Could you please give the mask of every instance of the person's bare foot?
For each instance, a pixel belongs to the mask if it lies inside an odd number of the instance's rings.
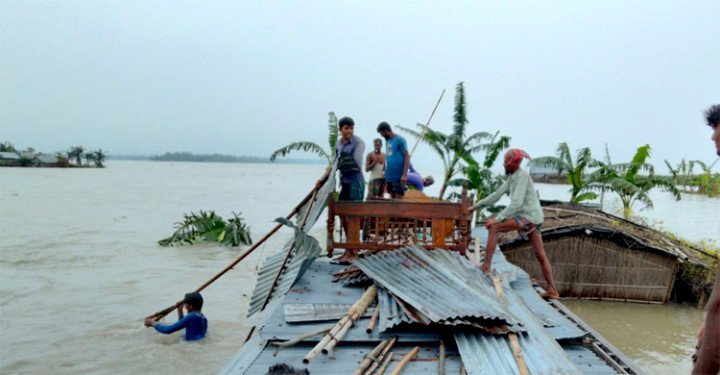
[[[556,292],[547,291],[542,293],[541,292],[541,297],[544,298],[555,299],[559,299],[560,297],[558,293]]]
[[[341,257],[336,260],[337,263],[343,265],[349,265],[358,258],[357,254],[355,252],[351,251],[345,251]]]

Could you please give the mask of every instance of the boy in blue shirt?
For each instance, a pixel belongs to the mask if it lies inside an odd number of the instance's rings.
[[[207,320],[202,313],[201,310],[203,303],[203,299],[199,292],[186,293],[182,306],[179,308],[180,320],[171,325],[160,324],[151,318],[145,318],[145,325],[154,327],[156,331],[165,334],[170,334],[181,329],[185,329],[185,340],[190,341],[200,340],[205,337],[207,330]],[[183,307],[188,311],[187,315],[183,316]]]

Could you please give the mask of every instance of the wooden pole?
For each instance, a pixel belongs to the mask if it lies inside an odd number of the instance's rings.
[[[391,351],[383,361],[383,362],[376,375],[383,375],[390,362],[391,361],[393,356],[393,352]]]
[[[280,342],[274,342],[269,344],[279,347],[289,347],[294,345],[305,339],[315,336],[322,333],[326,333],[331,330],[335,326],[333,325],[329,325],[309,332],[298,336],[292,339],[286,341]]]
[[[386,358],[387,353],[391,350],[398,338],[397,336],[394,336],[387,345],[386,345],[378,358],[378,360],[373,362],[369,368],[365,371],[364,375],[371,375],[375,369],[379,366],[381,361],[385,363],[390,361]],[[380,370],[377,374],[383,374]],[[392,357],[392,351],[389,356]]]
[[[424,126],[423,130],[421,134],[416,143],[412,149],[410,153],[410,156],[412,156],[416,148],[420,142],[424,137],[425,134],[429,128],[429,125],[432,119],[434,114],[440,103],[444,95],[445,91],[445,89],[444,88],[435,106],[428,119],[428,120]]]
[[[395,368],[392,372],[391,375],[399,375],[402,371],[404,367],[419,351],[419,346],[416,346],[409,354],[405,356],[402,360]]]
[[[529,375],[529,370],[523,356],[522,350],[520,346],[518,338],[516,333],[510,332],[508,335],[511,347],[520,375]],[[499,275],[495,272],[492,276],[493,283],[499,300],[503,305],[507,304],[507,300],[504,293]]]
[[[380,306],[378,305],[375,310],[370,320],[366,330],[367,333],[372,333],[373,330],[379,318]]]
[[[379,355],[386,345],[388,344],[389,340],[383,340],[369,353],[367,354],[353,373],[353,375],[362,375],[366,370],[373,362],[377,362]]]
[[[282,224],[278,224],[247,250],[222,270],[195,290],[195,292],[199,292],[203,290],[208,286],[221,277],[248,256],[282,227]],[[315,199],[315,197],[319,188],[316,187],[297,205],[293,209],[285,218],[289,220],[295,215],[297,214],[301,207],[311,199]],[[151,318],[156,321],[160,320],[168,314],[182,305],[183,301],[182,300],[169,307],[148,316],[148,318]],[[327,173],[320,181],[326,181],[329,176]],[[305,214],[310,211],[310,206]]]

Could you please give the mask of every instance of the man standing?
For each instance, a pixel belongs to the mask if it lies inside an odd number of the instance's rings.
[[[384,185],[385,155],[381,150],[382,144],[381,139],[377,138],[373,141],[374,150],[367,154],[365,171],[370,173],[368,189],[368,198],[382,198],[384,194],[384,190],[383,185]]]
[[[692,374],[717,374],[720,369],[720,271],[719,269],[712,292],[705,309],[705,320],[698,334],[699,347],[698,356],[693,369]],[[720,104],[710,107],[705,113],[707,124],[714,130],[711,139],[714,141],[717,155],[720,156]]]
[[[377,126],[377,131],[386,141],[386,162],[385,181],[387,189],[390,194],[391,198],[403,198],[407,182],[407,174],[410,163],[410,157],[405,139],[401,136],[394,133],[387,122],[382,122]]]
[[[337,163],[337,168],[340,172],[341,192],[340,190],[339,201],[362,201],[365,193],[365,183],[364,176],[362,172],[362,165],[365,148],[364,142],[359,137],[354,135],[354,122],[352,118],[348,117],[344,117],[339,120],[338,124],[341,136],[335,147],[335,159],[334,163]],[[352,250],[346,249],[342,256],[337,261],[342,264],[348,264],[357,258],[357,250]],[[347,226],[345,222],[342,223],[346,234],[347,232]]]
[[[507,179],[498,190],[468,209],[469,215],[477,208],[491,205],[498,201],[505,193],[509,193],[512,202],[494,218],[489,219],[485,225],[489,232],[484,262],[481,268],[483,272],[490,272],[492,257],[496,247],[498,234],[512,231],[516,231],[524,238],[529,239],[541,266],[542,271],[547,283],[547,291],[541,295],[548,298],[557,299],[559,295],[554,283],[550,264],[547,258],[544,248],[540,231],[540,227],[545,218],[531,179],[528,173],[519,167],[524,157],[531,158],[525,151],[518,149],[511,149],[505,154],[504,165]]]

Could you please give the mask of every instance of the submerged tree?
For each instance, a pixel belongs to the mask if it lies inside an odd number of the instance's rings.
[[[82,157],[84,156],[85,148],[82,146],[75,146],[70,148],[67,152],[68,158],[71,159],[75,159],[78,166],[82,165]]]
[[[198,215],[197,213],[184,214],[184,221],[176,224],[176,231],[169,237],[157,242],[162,246],[175,246],[189,244],[193,244],[199,241],[216,241],[226,245],[237,246],[241,244],[248,245],[252,244],[252,240],[250,236],[250,228],[244,222],[240,215],[233,213],[233,217],[226,222],[218,215],[213,211],[206,212],[201,210]]]
[[[285,156],[293,151],[304,151],[313,153],[321,157],[326,159],[329,163],[333,163],[335,148],[338,138],[338,121],[334,112],[329,112],[328,129],[328,138],[329,152],[316,143],[309,141],[300,141],[291,143],[273,152],[270,157],[270,161],[275,161],[276,158]]]
[[[454,122],[452,132],[448,134],[432,129],[425,125],[419,123],[420,133],[402,126],[396,126],[402,131],[424,141],[434,151],[439,155],[443,163],[444,173],[444,179],[438,198],[443,198],[450,181],[463,169],[462,160],[467,166],[480,164],[471,155],[483,150],[488,150],[492,147],[492,143],[484,144],[484,140],[493,138],[492,134],[485,132],[478,132],[466,137],[466,133],[468,121],[467,117],[464,87],[463,82],[459,82],[456,87],[454,114],[453,118]],[[509,137],[502,136],[495,142],[507,148],[509,144]]]
[[[650,190],[658,188],[671,192],[677,201],[681,199],[680,192],[671,181],[655,176],[653,165],[646,162],[650,155],[650,145],[645,145],[638,148],[631,162],[618,164],[612,164],[598,163],[599,167],[590,177],[592,181],[588,187],[595,190],[611,191],[617,193],[623,205],[623,215],[627,220],[632,216],[632,205],[636,202],[644,203],[644,208],[653,208],[653,203],[649,195]],[[646,171],[648,175],[640,175],[640,171]]]
[[[104,166],[104,162],[107,158],[107,154],[106,154],[101,150],[103,149],[99,149],[93,152],[92,151],[93,157],[93,163],[94,161],[96,167],[103,168]]]
[[[574,162],[568,144],[564,142],[559,144],[556,150],[556,156],[547,156],[535,158],[530,161],[531,166],[551,167],[561,172],[566,170],[568,183],[571,185],[571,196],[570,201],[576,203],[597,198],[597,194],[593,192],[587,191],[590,180],[586,178],[586,172],[587,168],[596,165],[592,157],[590,149],[587,147],[577,150],[577,155]]]

